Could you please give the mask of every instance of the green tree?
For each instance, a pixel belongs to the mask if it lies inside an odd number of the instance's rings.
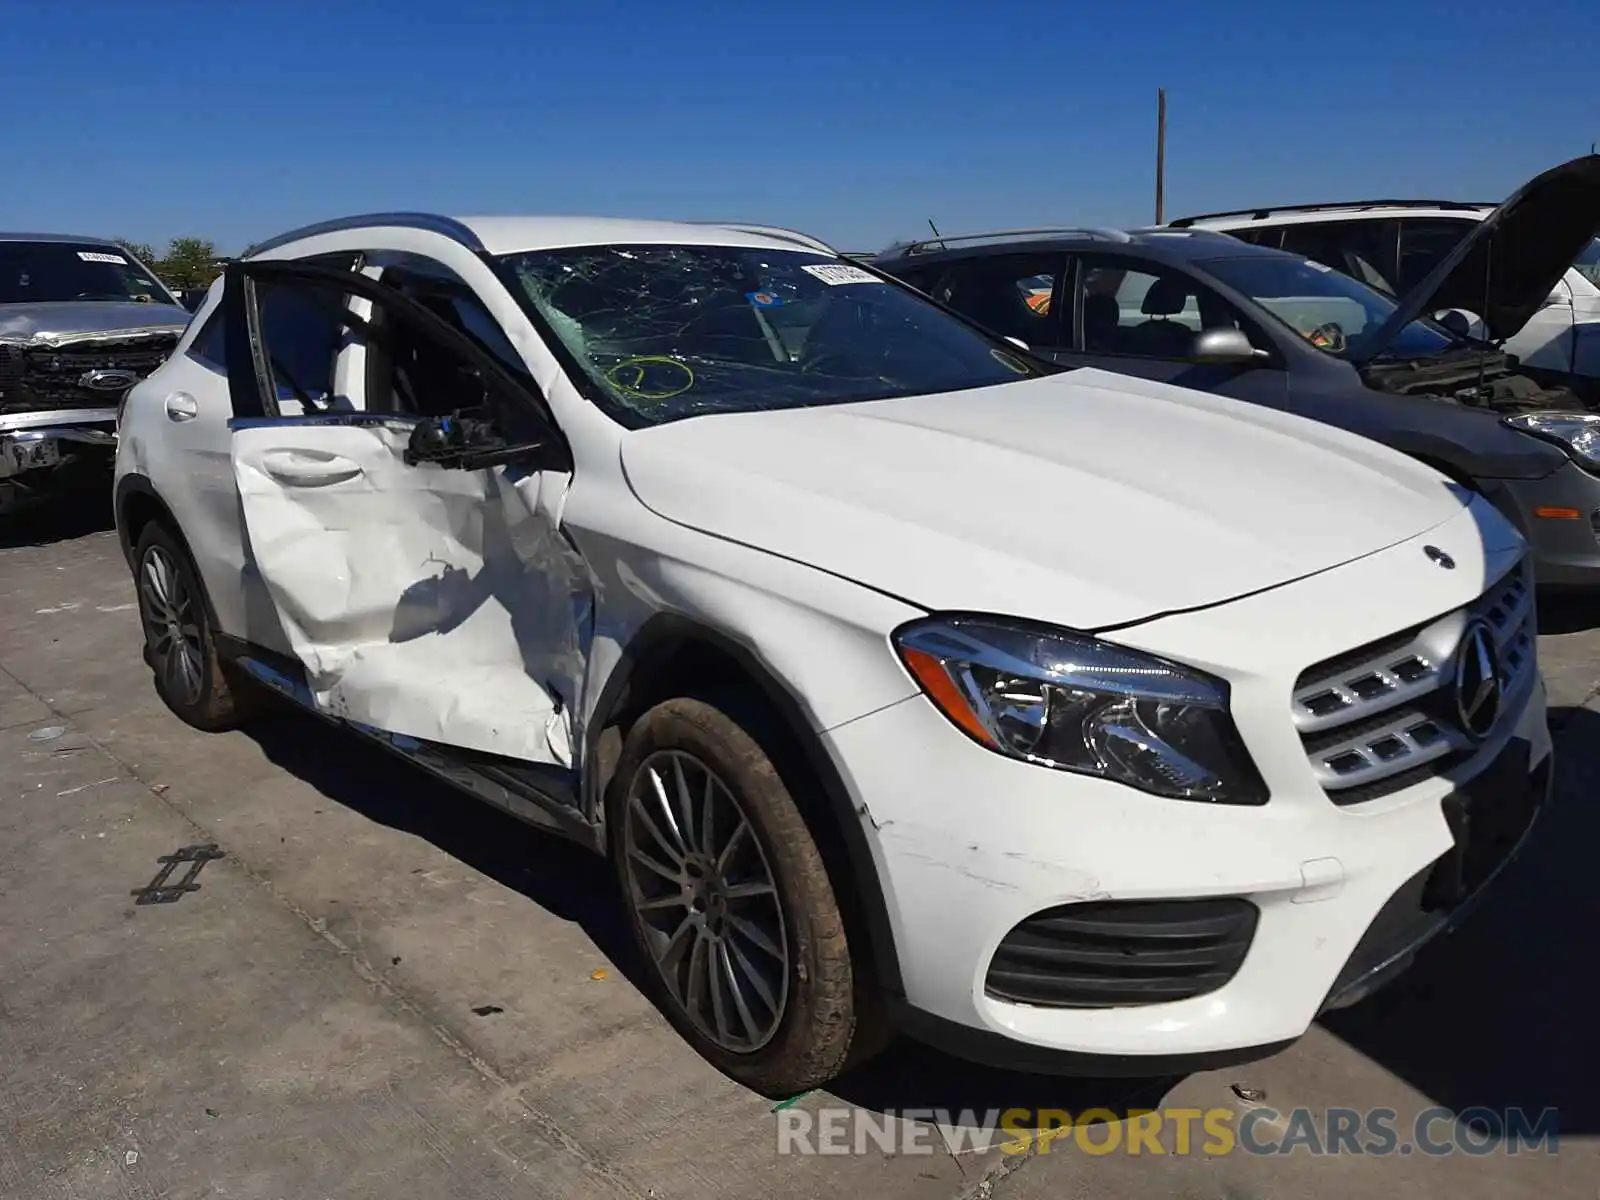
[[[164,282],[170,287],[177,290],[206,287],[215,279],[218,273],[216,251],[213,243],[206,239],[181,237],[170,239],[167,256],[157,264],[153,264]]]
[[[121,238],[116,238],[116,243],[126,250],[141,262],[155,269],[159,266],[160,259],[151,246]]]

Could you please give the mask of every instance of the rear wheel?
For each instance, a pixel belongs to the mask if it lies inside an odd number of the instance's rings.
[[[145,645],[144,658],[153,671],[156,690],[168,707],[186,723],[208,732],[233,728],[246,713],[218,656],[207,601],[188,552],[164,524],[152,520],[139,537],[134,554],[134,574]]]
[[[630,730],[606,797],[612,853],[632,927],[666,1016],[703,1056],[738,1081],[769,1096],[788,1096],[822,1085],[846,1067],[858,1032],[852,963],[842,918],[821,854],[795,802],[761,744],[725,711],[703,701],[679,697],[652,708]]]

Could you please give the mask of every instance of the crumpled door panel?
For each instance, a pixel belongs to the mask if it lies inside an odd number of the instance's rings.
[[[571,706],[580,689],[585,656],[586,581],[566,562],[542,562],[566,549],[546,505],[524,503],[524,489],[507,485],[502,470],[464,471],[403,463],[408,423],[348,422],[241,426],[233,435],[233,457],[248,545],[321,711],[397,734],[535,762],[572,765]]]

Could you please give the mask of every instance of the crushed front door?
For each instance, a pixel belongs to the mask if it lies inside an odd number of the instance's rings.
[[[573,724],[588,648],[592,595],[582,561],[559,531],[559,507],[570,479],[568,460],[536,452],[519,462],[486,467],[407,461],[418,423],[460,407],[503,414],[509,391],[523,387],[444,321],[372,280],[314,267],[242,263],[229,269],[231,320],[244,326],[252,362],[229,366],[234,401],[232,455],[248,546],[319,711],[397,735],[526,761],[573,766]],[[390,369],[422,339],[437,362],[461,359],[466,372],[445,387],[461,395],[437,395],[439,371],[375,385],[373,373],[341,395],[334,360],[383,326]],[[285,296],[334,320],[328,375],[321,377],[316,341],[274,346],[275,325],[305,339],[306,320],[274,322],[269,308]],[[509,402],[527,406],[528,428],[553,432],[531,392],[510,392]],[[285,415],[276,400],[287,391],[304,411]]]

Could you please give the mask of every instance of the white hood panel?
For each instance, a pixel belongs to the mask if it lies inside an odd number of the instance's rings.
[[[673,522],[802,562],[933,609],[998,612],[1091,629],[1207,605],[1281,584],[1378,551],[1446,521],[1463,508],[1463,496],[1435,472],[1375,443],[1287,414],[1161,384],[1088,369],[997,387],[922,397],[785,411],[701,416],[629,433],[621,457],[629,482],[645,506]]]

